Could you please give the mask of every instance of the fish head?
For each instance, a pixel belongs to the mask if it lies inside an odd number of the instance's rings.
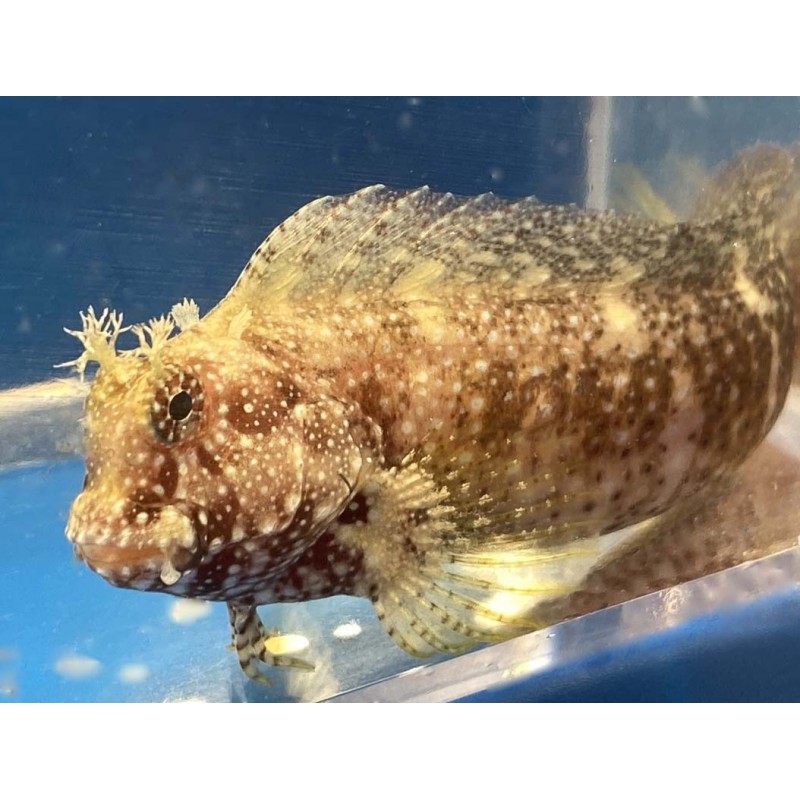
[[[86,480],[72,507],[66,533],[81,560],[115,586],[193,597],[230,600],[254,594],[301,554],[344,509],[362,482],[370,448],[353,418],[355,409],[305,382],[290,366],[239,338],[209,336],[200,325],[152,347],[105,356],[87,398],[85,418]]]

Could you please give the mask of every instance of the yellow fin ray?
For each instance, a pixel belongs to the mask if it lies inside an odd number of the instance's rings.
[[[349,547],[358,547],[363,554],[364,579],[378,614],[388,633],[404,648],[415,655],[430,655],[436,652],[462,652],[478,642],[499,641],[540,627],[537,605],[572,593],[600,557],[599,534],[590,535],[582,524],[580,540],[564,535],[565,526],[559,526],[563,542],[537,530],[501,535],[493,539],[477,536],[459,526],[461,510],[456,508],[447,490],[436,486],[421,460],[375,474],[365,489],[371,514],[368,523],[341,525],[336,530],[337,539]]]
[[[211,314],[231,318],[245,306],[263,314],[284,302],[326,297],[326,301],[347,295],[370,296],[392,293],[405,297],[434,297],[436,288],[445,284],[460,288],[476,284],[519,291],[526,296],[584,286],[589,283],[627,282],[640,277],[615,264],[613,243],[619,235],[631,236],[631,228],[639,228],[640,261],[648,264],[648,253],[659,253],[671,229],[645,220],[619,218],[609,214],[580,212],[576,207],[549,207],[531,198],[507,200],[488,194],[470,198],[436,193],[425,187],[409,192],[397,192],[380,185],[369,187],[345,197],[323,197],[303,207],[272,232],[253,255],[229,294]]]

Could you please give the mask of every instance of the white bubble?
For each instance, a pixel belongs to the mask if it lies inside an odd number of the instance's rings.
[[[407,132],[412,127],[414,120],[413,115],[408,111],[403,111],[399,116],[397,122],[398,128],[403,132]]]
[[[353,619],[337,626],[333,631],[333,636],[339,639],[346,640],[357,638],[362,633],[362,629],[359,623]]]
[[[207,601],[181,598],[175,601],[170,608],[169,613],[169,618],[177,624],[187,625],[192,624],[210,615],[212,609],[211,604]]]
[[[97,660],[90,657],[77,654],[72,654],[59,658],[54,666],[57,673],[66,678],[80,679],[96,676],[102,669],[102,664]]]
[[[150,675],[150,669],[144,664],[131,663],[122,666],[117,673],[118,677],[121,682],[130,684],[144,682]]]

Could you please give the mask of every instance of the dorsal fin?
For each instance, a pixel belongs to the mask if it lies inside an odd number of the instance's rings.
[[[246,305],[252,307],[319,296],[335,297],[353,293],[392,293],[410,295],[446,284],[468,285],[477,281],[490,282],[510,288],[558,287],[575,283],[618,283],[639,277],[650,256],[661,251],[669,228],[646,220],[582,211],[572,206],[547,206],[532,198],[505,200],[490,194],[467,197],[436,193],[425,187],[409,192],[396,192],[378,184],[344,197],[323,197],[305,206],[274,230],[257,250],[223,304],[228,313]]]

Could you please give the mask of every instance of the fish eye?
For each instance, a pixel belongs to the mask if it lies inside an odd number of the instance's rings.
[[[151,409],[151,422],[157,438],[167,444],[173,444],[183,440],[195,430],[202,418],[204,395],[199,379],[192,374],[184,371],[176,371],[156,390]]]
[[[183,390],[173,396],[169,402],[168,411],[170,418],[175,421],[182,421],[186,419],[192,411],[193,403],[191,395],[187,391]]]

